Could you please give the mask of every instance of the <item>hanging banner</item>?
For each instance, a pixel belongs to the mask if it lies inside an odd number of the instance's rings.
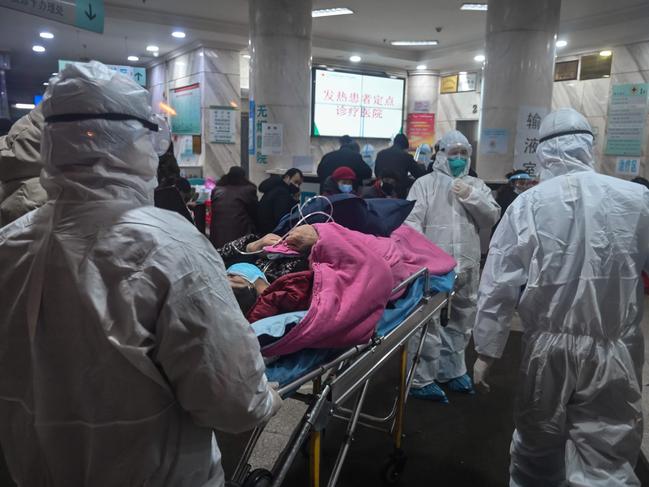
[[[259,164],[268,164],[267,156],[262,152],[262,126],[268,121],[268,107],[264,104],[258,104],[255,108],[254,128],[255,140],[254,146],[256,151],[255,156],[256,162]]]
[[[548,114],[549,110],[544,107],[520,106],[517,122],[517,127],[516,138],[514,142],[514,169],[521,169],[526,171],[531,175],[536,175],[536,171],[537,159],[536,152],[539,142],[539,131],[542,119]]]
[[[625,84],[613,85],[611,96],[609,100],[605,154],[609,155],[632,156],[641,156],[644,143],[649,95],[649,82],[639,84]]]
[[[435,132],[435,128],[434,124],[435,120],[435,113],[409,113],[407,117],[407,135],[411,148],[415,149],[422,144],[427,144],[432,148],[434,142]]]
[[[236,118],[239,112],[235,109],[230,107],[224,107],[210,106],[208,116],[208,142],[220,144],[232,144],[236,143]]]
[[[200,85],[197,83],[195,84],[170,90],[170,95],[169,104],[177,114],[171,118],[171,128],[173,134],[186,135],[201,135],[201,102]]]

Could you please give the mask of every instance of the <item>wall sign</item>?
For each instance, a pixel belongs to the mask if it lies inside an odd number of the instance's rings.
[[[487,128],[482,130],[481,138],[479,146],[481,154],[494,154],[503,155],[507,154],[509,139],[509,132],[507,129],[491,128],[492,129]]]
[[[444,94],[451,93],[456,93],[458,88],[458,77],[457,73],[452,75],[444,76],[441,79],[441,84],[440,93]]]
[[[641,156],[645,135],[645,130],[649,97],[649,82],[639,84],[625,84],[613,85],[609,103],[607,126],[605,154],[609,155],[630,156]]]
[[[281,155],[283,150],[283,124],[275,123],[271,123],[263,122],[261,128],[262,139],[261,148],[261,152],[263,156],[276,155]]]
[[[432,147],[434,142],[435,130],[435,115],[432,113],[410,113],[407,117],[407,135],[411,148],[416,148],[423,144],[427,144]]]
[[[222,107],[210,106],[208,116],[208,142],[222,144],[234,144],[236,141],[236,118],[239,112],[235,109],[230,107]]]
[[[641,159],[637,158],[617,158],[616,164],[616,168],[615,172],[619,175],[630,176],[638,176],[640,172]]]
[[[542,119],[546,116],[549,110],[544,107],[520,106],[517,122],[517,127],[516,138],[514,142],[514,169],[521,169],[526,171],[532,175],[536,175],[536,171],[537,159],[536,152],[539,142],[539,131]]]
[[[176,115],[171,118],[171,128],[173,134],[192,135],[201,135],[201,102],[200,85],[197,83],[190,85],[170,90],[170,96],[169,105],[176,111]]]

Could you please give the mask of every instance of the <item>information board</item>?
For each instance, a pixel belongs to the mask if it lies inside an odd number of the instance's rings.
[[[171,128],[173,134],[184,135],[201,135],[201,104],[200,85],[197,83],[190,85],[170,90],[170,97],[169,104],[177,114],[171,118]]]
[[[607,126],[605,154],[609,155],[630,156],[640,156],[642,152],[647,115],[649,83],[623,84],[613,85],[609,103]]]

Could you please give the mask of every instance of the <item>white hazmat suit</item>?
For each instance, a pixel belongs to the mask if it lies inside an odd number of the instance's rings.
[[[511,486],[579,486],[640,486],[634,472],[642,435],[641,387],[640,378],[644,346],[640,326],[643,310],[642,269],[649,269],[649,192],[643,186],[596,173],[593,169],[593,136],[588,122],[573,109],[562,109],[548,115],[542,122],[537,153],[542,183],[520,195],[507,210],[493,238],[480,288],[474,339],[479,357],[476,374],[482,374],[483,359],[500,358],[508,337],[511,316],[516,306],[523,322],[525,347],[522,361],[511,452]]]
[[[147,121],[151,118],[147,91],[97,62],[68,66],[50,84],[42,107],[45,118],[42,146],[44,169],[41,179],[50,201],[0,230],[0,441],[12,476],[20,486],[223,486],[224,478],[212,428],[233,432],[249,429],[270,417],[278,403],[267,384],[257,341],[240,311],[229,286],[223,263],[209,241],[180,215],[151,207],[157,162]]]
[[[497,222],[500,215],[500,208],[492,196],[491,191],[483,181],[468,175],[471,146],[465,136],[457,131],[450,131],[441,138],[433,172],[416,180],[407,198],[416,201],[414,208],[405,222],[424,234],[427,238],[454,257],[457,262],[458,283],[448,325],[442,329],[438,316],[429,328],[422,352],[421,360],[414,377],[413,388],[421,388],[437,381],[444,382],[463,376],[466,372],[464,352],[470,338],[475,316],[481,257],[479,233],[480,228],[490,228]],[[454,178],[448,163],[448,151],[458,146],[468,151],[467,163],[461,174]],[[460,183],[461,190],[459,194],[452,188]],[[411,350],[417,340],[411,342]]]

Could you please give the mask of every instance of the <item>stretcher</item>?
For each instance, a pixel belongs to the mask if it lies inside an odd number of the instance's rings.
[[[405,406],[428,327],[436,313],[449,308],[453,293],[454,273],[436,281],[436,276],[429,276],[428,269],[422,269],[397,286],[392,293],[406,292],[390,309],[386,308],[384,316],[377,325],[373,338],[368,343],[333,353],[325,352],[317,355],[322,363],[310,363],[308,367],[283,376],[278,392],[282,398],[290,397],[304,402],[308,407],[286,446],[270,470],[252,469],[249,460],[265,427],[259,427],[253,431],[231,479],[226,485],[230,487],[280,487],[296,457],[306,446],[308,450],[310,487],[321,487],[320,452],[323,431],[331,419],[341,420],[347,423],[346,432],[326,486],[336,486],[358,425],[387,432],[392,438],[394,449],[382,471],[383,480],[388,484],[397,484],[404,469],[406,458],[402,445]],[[399,383],[391,410],[383,418],[362,413],[369,385],[373,376],[398,353],[399,359]],[[409,361],[407,350],[408,341],[422,329],[416,353]],[[309,382],[313,383],[312,393],[300,393],[300,388]],[[267,374],[272,379],[270,369]]]

